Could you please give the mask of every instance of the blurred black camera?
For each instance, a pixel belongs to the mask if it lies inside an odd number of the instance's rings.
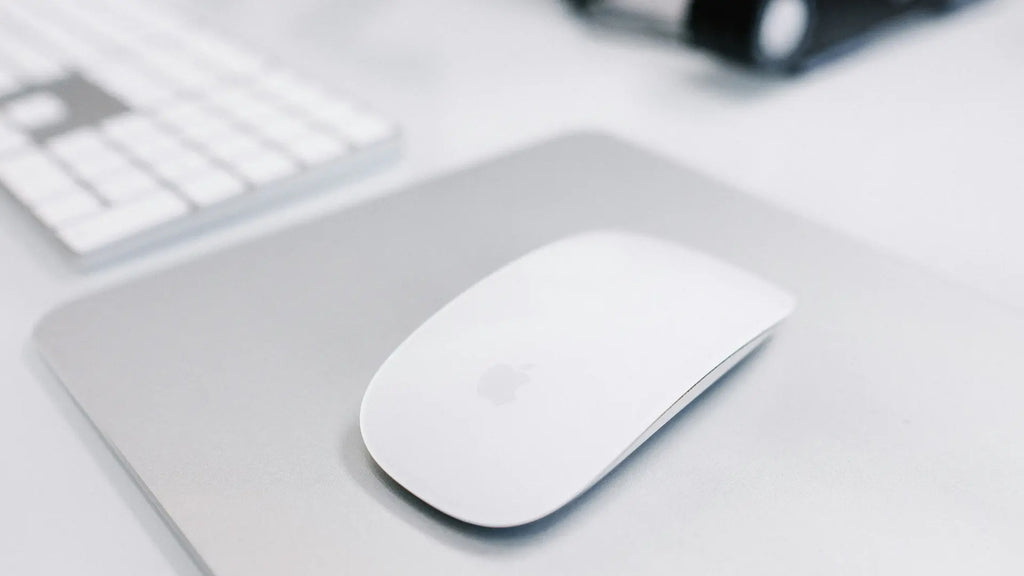
[[[800,71],[858,46],[878,30],[911,15],[946,12],[974,0],[625,0],[569,0],[570,4],[580,12],[611,26],[667,36],[711,51],[733,61],[764,69],[784,71]]]

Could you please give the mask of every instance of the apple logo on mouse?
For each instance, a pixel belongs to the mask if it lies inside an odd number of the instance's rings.
[[[523,365],[518,367],[507,364],[496,364],[487,369],[481,376],[477,385],[478,394],[496,406],[507,405],[515,400],[517,391],[520,387],[530,382],[531,378],[529,374],[532,365]]]

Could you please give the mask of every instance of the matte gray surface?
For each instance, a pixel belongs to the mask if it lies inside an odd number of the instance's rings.
[[[863,573],[1020,573],[1024,563],[1018,545],[1024,535],[1024,425],[1020,419],[1024,318],[798,218],[721,187],[655,157],[606,137],[576,134],[61,308],[40,323],[36,339],[55,372],[212,572],[221,576],[287,574],[452,573],[496,574]],[[482,530],[447,520],[389,482],[364,452],[357,426],[359,400],[377,365],[420,322],[474,281],[532,248],[579,230],[611,225],[678,240],[746,267],[797,294],[800,307],[773,340],[688,408],[595,488],[558,514],[517,530]]]

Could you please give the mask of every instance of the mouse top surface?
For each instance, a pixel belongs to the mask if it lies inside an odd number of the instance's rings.
[[[556,510],[590,487],[720,374],[721,370],[790,313],[795,303],[787,293],[742,270],[681,245],[624,232],[600,230],[567,238],[532,251],[473,285],[423,323],[384,362],[364,393],[359,426],[368,452],[388,475],[426,503],[457,519],[482,526],[503,527],[529,523]]]

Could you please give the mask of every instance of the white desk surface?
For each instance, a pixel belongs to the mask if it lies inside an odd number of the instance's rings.
[[[0,439],[0,574],[190,575],[199,573],[37,357],[29,340],[33,325],[45,311],[73,296],[290,225],[417,180],[572,128],[599,127],[649,146],[739,188],[826,223],[1014,306],[1024,306],[1024,228],[1018,223],[1024,207],[1024,2],[990,0],[956,15],[911,26],[901,34],[887,36],[853,56],[802,78],[784,80],[756,77],[724,66],[694,51],[595,31],[570,17],[558,0],[436,0],[263,1],[189,0],[176,7],[246,43],[265,50],[309,76],[368,101],[403,124],[405,139],[403,160],[375,177],[221,226],[209,234],[86,275],[71,268],[9,199],[0,199]]]

